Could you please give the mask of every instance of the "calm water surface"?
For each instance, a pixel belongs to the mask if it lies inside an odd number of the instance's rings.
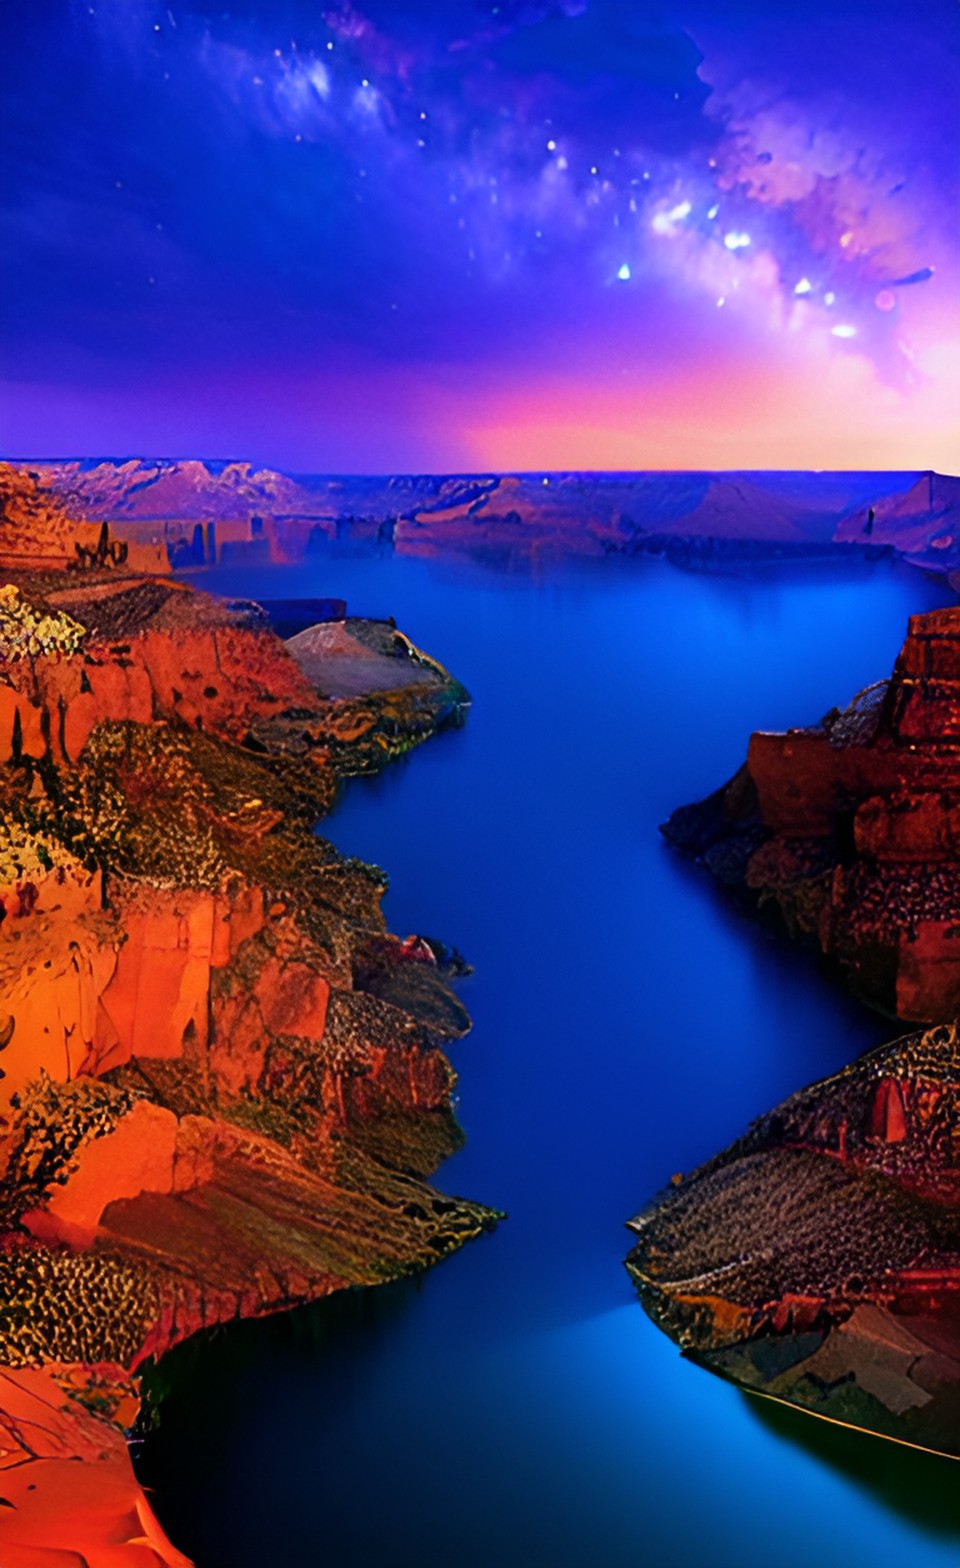
[[[960,1568],[960,1505],[956,1466],[752,1400],[686,1363],[637,1306],[621,1263],[630,1241],[621,1224],[670,1176],[717,1152],[759,1112],[883,1038],[886,1028],[824,979],[807,956],[784,949],[727,910],[705,877],[666,850],[656,828],[674,806],[710,792],[741,763],[750,730],[809,721],[890,670],[910,613],[949,601],[942,585],[885,564],[837,576],[762,576],[751,582],[686,574],[658,562],[557,569],[540,575],[391,558],[328,560],[301,571],[222,572],[206,580],[223,591],[261,597],[342,594],[352,614],[387,615],[464,680],[476,700],[466,729],[441,736],[375,780],[353,782],[323,829],[342,851],[382,863],[393,879],[385,910],[393,931],[437,934],[457,944],[477,967],[462,989],[475,1029],[454,1051],[468,1147],[441,1170],[438,1184],[510,1211],[505,1224],[414,1284],[357,1294],[263,1324],[237,1326],[169,1359],[163,1420],[138,1460],[167,1528],[202,1568],[489,1568],[770,1568]]]

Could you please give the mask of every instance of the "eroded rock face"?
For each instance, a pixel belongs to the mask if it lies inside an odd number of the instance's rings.
[[[810,729],[752,736],[745,768],[710,799],[675,812],[663,831],[672,842],[701,859],[737,900],[834,959],[859,996],[882,1011],[935,1026],[864,1056],[840,1074],[798,1094],[761,1119],[729,1149],[664,1193],[630,1223],[638,1239],[627,1263],[648,1314],[695,1360],[742,1385],[839,1421],[960,1458],[960,1037],[956,1020],[960,1007],[960,608],[914,617],[893,675]]]
[[[390,625],[359,620],[328,623],[282,645],[261,608],[246,601],[225,602],[170,581],[115,573],[90,580],[86,574],[35,572],[0,587],[0,655],[4,654],[0,687],[0,762],[51,757],[57,765],[74,765],[96,726],[120,718],[143,724],[166,718],[247,747],[307,758],[329,771],[328,785],[340,774],[373,770],[447,724],[461,723],[471,700],[463,687]],[[354,648],[353,660],[310,652],[311,640],[335,633]],[[348,663],[352,672],[349,691],[337,677]]]
[[[123,1435],[137,1410],[137,1368],[197,1330],[421,1270],[492,1224],[492,1211],[436,1192],[427,1178],[462,1137],[450,1107],[454,1075],[442,1048],[470,1025],[448,982],[463,962],[437,942],[389,935],[380,911],[384,874],[342,857],[312,830],[346,773],[368,770],[462,715],[467,693],[391,627],[344,622],[325,661],[322,635],[281,644],[256,606],[224,603],[173,584],[119,572],[69,573],[46,568],[10,574],[0,608],[0,1456],[0,1556],[5,1568],[101,1559],[125,1568],[185,1561],[164,1539],[132,1475]],[[348,650],[349,690],[333,665]]]
[[[846,1423],[960,1458],[960,1038],[956,1024],[907,1037],[866,1055],[834,1077],[800,1092],[756,1122],[745,1136],[698,1171],[680,1179],[629,1223],[638,1239],[626,1262],[647,1312],[691,1358],[741,1385]]]
[[[960,1014],[960,607],[911,617],[908,635],[891,679],[866,690],[843,711],[833,710],[816,727],[752,736],[746,765],[730,783],[705,802],[676,811],[662,830],[670,841],[701,860],[743,905],[775,918],[790,935],[812,943],[837,962],[857,995],[886,1014],[921,1023],[941,1022]]]

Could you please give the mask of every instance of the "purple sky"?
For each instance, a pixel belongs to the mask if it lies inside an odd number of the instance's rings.
[[[8,0],[2,57],[3,287],[0,449],[10,455],[234,455],[293,469],[366,471],[516,467],[960,466],[960,107],[960,9],[950,0],[811,0],[806,4],[570,0],[486,5],[387,0],[327,10],[305,0],[157,4],[155,0]]]

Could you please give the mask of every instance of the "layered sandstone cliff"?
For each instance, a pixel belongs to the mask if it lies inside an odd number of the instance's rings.
[[[881,1011],[934,1026],[865,1055],[839,1075],[794,1096],[761,1119],[729,1149],[658,1197],[630,1223],[638,1238],[627,1264],[649,1315],[695,1360],[744,1386],[849,1425],[960,1457],[960,948],[960,608],[913,617],[893,674],[811,728],[751,737],[747,762],[733,780],[703,803],[676,811],[662,831],[675,845],[700,859],[739,903],[827,955],[860,997]]]
[[[103,562],[66,571],[57,553],[72,537],[57,515],[26,570],[7,554],[0,589],[0,1500],[0,1562],[7,1568],[91,1562],[138,1568],[186,1561],[164,1538],[132,1473],[123,1436],[137,1414],[139,1367],[197,1330],[421,1270],[491,1225],[492,1211],[436,1192],[428,1177],[461,1140],[450,1102],[455,1077],[443,1048],[470,1024],[449,983],[463,962],[436,940],[390,936],[379,908],[385,880],[379,869],[344,859],[313,830],[345,774],[371,769],[462,715],[469,698],[449,675],[390,626],[350,621],[282,644],[255,605],[225,602]]]
[[[709,800],[676,811],[662,830],[672,843],[701,860],[744,905],[776,919],[790,935],[812,943],[838,964],[857,994],[878,1009],[911,1021],[934,1024],[960,1014],[960,607],[911,617],[908,636],[890,680],[878,683],[810,728],[752,735],[745,767]]]

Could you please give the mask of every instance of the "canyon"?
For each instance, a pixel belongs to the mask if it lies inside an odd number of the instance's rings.
[[[960,527],[956,527],[960,480],[934,473],[552,473],[362,476],[285,474],[247,462],[133,458],[29,463],[16,469],[23,481],[54,495],[65,516],[84,526],[83,548],[96,548],[95,528],[105,523],[139,568],[158,571],[224,564],[289,564],[338,551],[426,556],[461,554],[492,560],[562,557],[655,556],[695,570],[723,571],[772,560],[840,562],[893,554],[946,576],[960,571]]]

